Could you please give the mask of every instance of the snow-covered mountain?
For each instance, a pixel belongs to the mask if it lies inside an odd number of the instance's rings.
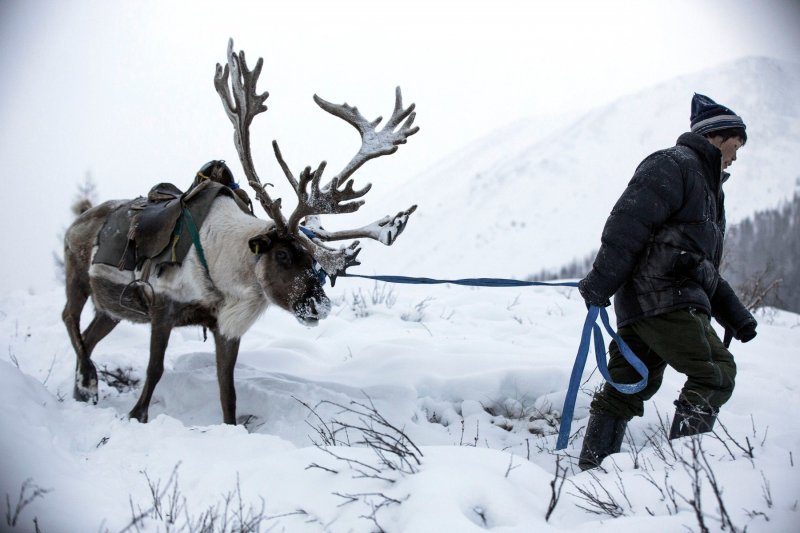
[[[556,268],[597,248],[603,222],[640,161],[651,152],[672,145],[680,134],[688,130],[691,97],[694,92],[706,94],[741,114],[747,124],[749,141],[730,170],[733,176],[726,186],[728,219],[732,223],[760,209],[775,207],[800,187],[800,172],[793,159],[800,149],[800,65],[766,58],[747,58],[713,69],[681,77],[615,101],[577,118],[534,118],[521,120],[489,135],[449,157],[393,191],[379,204],[403,207],[415,203],[420,205],[405,234],[392,249],[363,253],[365,271],[438,277],[467,276],[502,276],[523,277],[546,268]]]

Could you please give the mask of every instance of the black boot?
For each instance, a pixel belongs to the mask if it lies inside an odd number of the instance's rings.
[[[681,437],[690,436],[711,431],[715,423],[717,416],[716,412],[710,409],[705,409],[691,404],[683,400],[674,401],[676,409],[669,435],[670,440]]]
[[[592,414],[589,420],[583,442],[578,465],[581,470],[585,470],[599,466],[606,456],[620,451],[627,424],[626,419],[606,414]]]

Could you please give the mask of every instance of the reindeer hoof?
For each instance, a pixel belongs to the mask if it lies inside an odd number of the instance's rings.
[[[73,393],[73,398],[77,401],[86,402],[90,402],[95,406],[98,402],[98,383],[97,374],[95,369],[92,365],[86,373],[86,377],[77,372]]]
[[[142,412],[142,410],[135,407],[129,414],[129,419],[134,419],[143,424],[148,422],[148,412],[146,411]]]
[[[90,402],[95,406],[98,402],[98,394],[96,388],[93,392],[90,390],[86,390],[76,384],[73,391],[73,397],[76,401],[85,402]]]

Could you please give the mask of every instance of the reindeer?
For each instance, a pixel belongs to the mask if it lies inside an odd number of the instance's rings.
[[[277,161],[299,199],[288,219],[282,214],[280,198],[272,199],[257,175],[251,155],[249,127],[254,117],[266,110],[267,92],[257,94],[256,87],[264,61],[260,57],[253,71],[247,68],[244,52],[234,53],[233,40],[229,40],[225,67],[217,64],[213,83],[234,129],[234,141],[244,173],[270,220],[263,220],[241,210],[231,196],[219,195],[213,201],[199,232],[199,247],[192,248],[181,264],[148,281],[151,302],[142,313],[123,303],[125,292],[130,288],[131,280],[143,274],[137,266],[133,273],[93,261],[99,235],[110,215],[118,210],[131,208],[131,200],[111,200],[83,212],[65,234],[66,303],[62,317],[77,356],[74,393],[76,400],[97,402],[97,373],[90,355],[97,344],[122,320],[150,324],[150,352],[145,383],[129,417],[145,424],[153,392],[164,371],[164,357],[172,328],[197,324],[211,331],[215,342],[218,383],[224,423],[236,425],[236,400],[234,370],[241,338],[266,308],[273,304],[293,314],[304,325],[314,325],[329,314],[331,304],[322,287],[319,270],[326,272],[333,283],[349,266],[358,265],[359,240],[334,250],[324,242],[367,238],[391,245],[404,228],[416,206],[357,229],[328,233],[319,224],[319,215],[355,212],[364,202],[363,197],[372,185],[355,191],[351,175],[369,159],[393,153],[419,130],[414,125],[414,103],[404,109],[399,86],[396,90],[395,110],[383,129],[376,129],[382,119],[367,121],[356,108],[346,104],[334,105],[314,95],[315,102],[324,110],[354,126],[361,136],[362,146],[344,169],[323,186],[319,185],[326,165],[324,161],[313,171],[307,167],[295,178],[282,156],[276,140],[272,144]],[[80,331],[81,310],[91,296],[96,314],[84,332]]]

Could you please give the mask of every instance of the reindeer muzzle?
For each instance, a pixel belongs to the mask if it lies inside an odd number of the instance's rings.
[[[327,317],[331,310],[331,303],[329,298],[323,293],[321,294],[310,294],[303,298],[294,305],[294,312],[295,316],[300,323],[307,326],[316,326],[319,321]]]

